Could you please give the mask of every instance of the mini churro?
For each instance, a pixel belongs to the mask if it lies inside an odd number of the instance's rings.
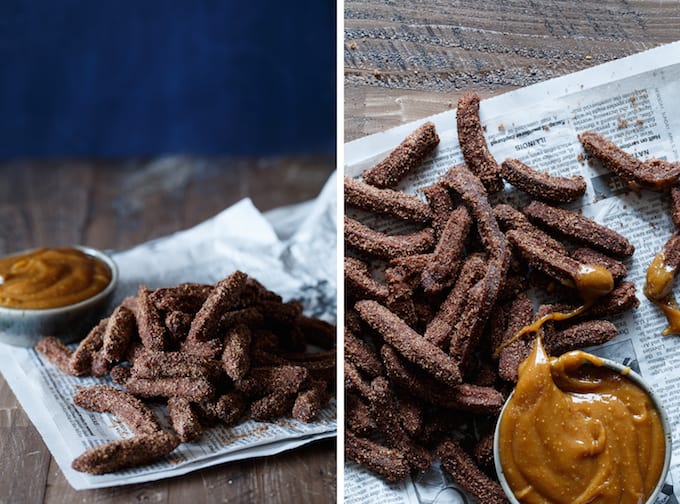
[[[346,393],[346,408],[345,421],[348,429],[360,436],[365,436],[374,431],[377,427],[374,420],[371,415],[368,403],[355,394]]]
[[[240,271],[236,271],[216,284],[193,320],[187,338],[188,341],[204,342],[214,337],[215,332],[219,324],[220,319],[224,312],[234,309],[238,305],[240,294],[244,288],[247,276]]]
[[[136,331],[136,323],[134,313],[124,306],[120,306],[115,309],[110,317],[103,334],[102,339],[102,346],[98,353],[102,359],[111,364],[123,360],[127,351],[128,346]]]
[[[345,216],[344,221],[344,231],[345,243],[353,248],[370,256],[386,259],[429,252],[434,247],[434,232],[432,228],[425,228],[409,234],[399,235],[388,235],[374,230],[355,220]]]
[[[344,199],[346,204],[379,214],[398,218],[407,221],[429,223],[432,219],[432,212],[426,203],[415,196],[409,195],[403,192],[389,189],[379,189],[355,179],[344,176]]]
[[[397,387],[433,405],[456,410],[477,413],[493,414],[499,412],[503,402],[503,396],[493,388],[464,383],[451,387],[445,386],[426,375],[419,374],[407,363],[403,362],[395,350],[388,345],[384,345],[381,349],[381,354],[389,378]]]
[[[405,323],[385,307],[371,300],[357,302],[355,307],[361,317],[389,343],[397,349],[406,359],[422,368],[443,383],[453,386],[461,382],[461,374],[457,363],[440,349],[418,334]]]
[[[121,420],[136,434],[150,434],[160,431],[160,427],[153,413],[142,401],[128,392],[106,385],[97,385],[79,389],[73,397],[73,401],[75,405],[91,411],[113,414]]]
[[[432,457],[430,453],[411,439],[401,425],[399,419],[399,413],[396,405],[392,399],[387,379],[379,377],[372,381],[370,388],[369,401],[370,410],[378,428],[383,434],[389,446],[403,452],[411,468],[422,471],[428,468],[432,462]]]
[[[437,453],[440,458],[442,466],[452,477],[455,482],[471,494],[480,502],[487,504],[506,504],[508,501],[499,483],[491,479],[479,469],[472,458],[460,446],[457,442],[450,439],[440,444],[437,449]]]
[[[427,122],[419,127],[402,141],[388,156],[373,167],[363,172],[363,178],[366,183],[379,188],[394,187],[411,170],[423,161],[426,156],[435,149],[440,142],[433,123]]]
[[[160,431],[150,434],[140,435],[125,439],[114,441],[89,449],[72,461],[72,468],[78,471],[93,474],[102,474],[114,472],[125,468],[143,465],[159,460],[169,454],[179,445],[180,441],[177,436]]]
[[[403,452],[398,450],[386,447],[368,439],[357,436],[353,432],[348,430],[345,434],[344,450],[347,458],[365,467],[389,481],[396,482],[400,481],[406,478],[410,472],[410,467]]]
[[[573,202],[584,195],[586,190],[586,183],[584,178],[580,175],[568,178],[555,176],[536,171],[520,161],[515,159],[507,159],[500,165],[500,175],[513,186],[535,198],[552,202],[565,203]]]
[[[481,255],[474,254],[467,257],[462,267],[457,280],[447,297],[441,305],[435,316],[427,325],[424,337],[436,346],[442,348],[448,346],[451,332],[464,308],[469,290],[486,274],[486,262]]]
[[[215,374],[215,363],[207,358],[183,352],[161,352],[145,350],[136,355],[132,368],[132,374],[139,378],[183,377],[194,378],[203,378],[211,380]]]
[[[576,323],[566,329],[556,332],[548,337],[544,337],[543,342],[545,349],[551,355],[558,356],[569,351],[595,345],[600,345],[612,339],[617,333],[617,328],[612,322],[605,320],[591,320],[577,323]]]
[[[493,157],[488,148],[479,116],[480,96],[475,93],[465,93],[458,101],[456,117],[459,143],[466,163],[474,174],[479,177],[489,193],[495,193],[503,189],[503,182],[499,174],[500,169],[497,162]]]
[[[530,234],[532,234],[546,246],[551,248],[564,255],[568,255],[568,249],[560,242],[532,224],[524,214],[507,204],[498,204],[493,209],[494,214],[500,227],[504,231],[518,229]]]
[[[452,212],[440,236],[434,251],[432,259],[426,264],[421,277],[421,283],[426,293],[440,292],[454,283],[462,262],[464,244],[472,223],[469,213],[465,207],[461,206]]]
[[[137,300],[137,322],[139,335],[144,347],[150,350],[161,351],[165,349],[168,343],[169,337],[168,332],[161,317],[161,313],[151,299],[151,292],[145,285],[140,285],[138,289]]]
[[[230,391],[213,400],[206,401],[201,403],[202,411],[208,415],[215,422],[218,420],[227,426],[231,426],[237,423],[239,419],[243,416],[247,408],[247,404],[246,399],[243,394],[237,391]]]
[[[380,360],[371,346],[365,341],[358,338],[346,328],[344,336],[344,340],[345,358],[351,362],[368,377],[374,378],[384,373],[383,367]]]
[[[172,397],[182,397],[192,402],[197,402],[207,400],[211,398],[215,395],[215,386],[205,378],[177,377],[142,378],[132,375],[126,382],[125,386],[127,391],[138,396],[148,398],[163,397],[167,398]]]
[[[188,283],[183,283],[176,286],[156,289],[150,293],[150,298],[159,310],[168,311],[177,311],[194,314],[199,310],[212,290],[213,286],[208,284]]]
[[[531,351],[532,339],[532,335],[528,335],[523,338],[518,339],[503,348],[500,353],[498,368],[500,377],[504,380],[509,382],[516,383],[518,378],[518,370],[519,364],[527,358]],[[510,340],[525,326],[531,323],[533,312],[533,305],[530,299],[524,294],[520,294],[511,304],[508,310],[508,320],[505,332],[500,344]]]
[[[90,374],[93,360],[96,354],[101,347],[103,340],[103,335],[109,318],[104,318],[96,326],[92,328],[88,334],[80,343],[71,356],[70,362],[71,374],[78,376]]]
[[[255,401],[251,405],[251,414],[252,418],[258,421],[264,421],[283,416],[290,412],[294,404],[295,395],[277,390]]]
[[[543,227],[556,231],[562,235],[577,242],[585,244],[604,253],[618,257],[630,257],[634,251],[634,246],[624,237],[612,229],[598,223],[576,212],[548,205],[534,200],[523,210],[529,219]]]
[[[680,163],[672,163],[656,159],[650,159],[644,162],[629,154],[601,135],[593,131],[586,131],[577,135],[585,150],[592,156],[598,159],[606,169],[618,175],[626,184],[635,189],[643,188],[660,191],[677,184],[680,176]]]

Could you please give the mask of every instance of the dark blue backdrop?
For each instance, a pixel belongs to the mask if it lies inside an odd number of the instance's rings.
[[[178,152],[202,154],[230,154],[333,153],[335,149],[335,3],[327,0],[264,1],[64,0],[1,0],[0,13],[0,157],[49,156],[126,156]]]

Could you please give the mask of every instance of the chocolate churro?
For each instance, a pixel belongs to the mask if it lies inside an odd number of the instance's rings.
[[[379,188],[385,188],[394,187],[411,170],[423,161],[426,156],[436,148],[440,140],[433,123],[426,122],[405,138],[388,156],[373,167],[363,172],[363,178],[366,183]]]
[[[454,360],[437,347],[418,334],[405,323],[385,307],[372,300],[367,300],[356,303],[355,307],[361,317],[389,343],[393,346],[408,360],[419,366],[441,382],[452,386],[461,382],[461,375],[459,367]]]
[[[409,234],[399,235],[388,235],[374,230],[355,220],[344,216],[344,231],[345,243],[353,248],[370,256],[385,259],[389,259],[397,257],[418,254],[430,251],[434,245],[434,232],[432,228],[425,228]]]
[[[388,481],[397,482],[406,478],[410,472],[410,467],[403,452],[398,450],[386,447],[368,439],[357,436],[353,432],[348,430],[345,434],[345,439],[344,448],[347,458],[367,468],[373,472],[380,475]]]
[[[151,299],[151,291],[144,285],[140,285],[138,289],[137,300],[137,323],[139,335],[144,347],[150,350],[159,351],[165,350],[168,343],[169,337],[168,331],[161,317],[161,313]]]
[[[432,259],[426,264],[421,277],[422,285],[426,293],[439,292],[453,284],[455,280],[461,265],[465,241],[470,230],[472,220],[466,208],[462,206],[452,212],[440,236],[434,251]]]
[[[450,214],[455,208],[453,201],[449,193],[445,188],[438,184],[434,184],[423,189],[423,193],[427,199],[432,215],[432,226],[435,231],[436,236],[439,237],[448,221]]]
[[[500,165],[500,175],[513,186],[537,199],[560,203],[568,203],[576,200],[584,195],[587,187],[584,178],[580,175],[568,178],[555,176],[536,171],[520,161],[515,159],[507,159]]]
[[[499,483],[491,479],[478,468],[471,456],[464,451],[456,441],[448,440],[440,444],[437,449],[437,453],[440,458],[442,466],[452,477],[454,481],[472,495],[480,502],[486,504],[506,504],[508,500],[503,491]]]
[[[125,468],[143,465],[159,460],[172,452],[180,443],[179,437],[160,431],[150,434],[140,435],[125,439],[114,441],[89,449],[72,461],[72,468],[78,471],[93,474],[102,474],[114,472]]]
[[[222,367],[225,372],[232,380],[237,381],[243,378],[250,368],[250,357],[251,331],[246,325],[239,324],[227,332],[224,339],[224,349],[221,358]]]
[[[247,276],[240,271],[236,271],[216,284],[193,320],[187,338],[188,341],[203,342],[213,338],[223,313],[232,309],[238,305],[241,292],[244,288]]]
[[[384,302],[388,295],[388,289],[386,285],[382,284],[373,278],[367,265],[361,260],[351,257],[344,257],[344,278],[348,294],[352,295],[357,299],[373,299]]]
[[[603,167],[619,176],[626,184],[635,189],[641,188],[661,191],[677,184],[680,176],[680,163],[673,163],[656,159],[650,159],[644,162],[624,151],[612,142],[594,131],[586,131],[577,135],[585,150],[592,156],[596,158],[602,163]]]
[[[152,434],[160,431],[160,427],[153,413],[143,402],[133,395],[125,391],[106,385],[97,385],[79,389],[73,397],[73,401],[75,405],[91,411],[113,414],[121,420],[137,435]]]
[[[587,245],[604,253],[618,257],[630,257],[634,251],[634,246],[624,237],[612,229],[598,223],[576,212],[548,205],[534,200],[523,210],[529,219],[541,226],[555,231],[568,238]]]
[[[528,334],[526,337],[518,339],[503,348],[500,353],[498,368],[499,374],[502,379],[509,382],[517,383],[519,364],[525,360],[531,352],[532,344],[532,337]],[[500,344],[510,340],[525,326],[531,323],[533,312],[533,304],[526,294],[520,294],[510,305],[508,311],[508,320],[505,332]]]
[[[395,217],[407,221],[423,223],[429,223],[432,219],[432,212],[426,203],[417,197],[403,192],[389,189],[379,189],[355,179],[345,176],[344,181],[344,200],[346,204],[382,215]]]
[[[488,148],[479,116],[480,96],[475,93],[467,93],[458,100],[457,109],[457,122],[458,138],[462,153],[466,163],[474,174],[479,177],[488,193],[495,193],[503,189],[503,182],[499,174],[500,168]]]
[[[52,336],[47,336],[38,341],[38,342],[35,346],[35,350],[48,361],[54,365],[61,371],[66,374],[73,374],[71,364],[71,359],[73,352],[62,340]]]
[[[544,337],[543,342],[545,348],[549,355],[558,356],[566,352],[590,346],[599,345],[610,340],[617,335],[617,328],[612,322],[605,320],[591,320],[577,323],[576,323],[566,329],[556,332],[548,337]]]

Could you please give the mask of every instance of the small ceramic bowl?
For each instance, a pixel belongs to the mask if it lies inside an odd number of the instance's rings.
[[[81,246],[74,246],[79,250],[91,256],[105,264],[111,272],[111,279],[108,285],[101,291],[89,298],[74,304],[61,307],[46,309],[21,309],[4,307],[0,306],[0,342],[16,346],[31,347],[44,336],[55,336],[67,343],[80,339],[93,327],[115,291],[118,279],[118,270],[114,261],[104,252],[92,248]]]
[[[654,406],[659,413],[665,436],[665,455],[664,464],[659,479],[653,491],[645,504],[653,504],[656,500],[656,498],[664,486],[669,472],[672,446],[672,432],[666,412],[659,398],[653,390],[643,379],[640,375],[628,367],[608,359],[599,358],[602,362],[602,366],[609,368],[619,373],[624,375],[643,390],[651,399]],[[514,494],[505,476],[501,463],[499,445],[499,429],[502,417],[508,403],[514,392],[508,398],[500,413],[496,426],[494,438],[494,463],[500,483],[511,504],[521,504]]]

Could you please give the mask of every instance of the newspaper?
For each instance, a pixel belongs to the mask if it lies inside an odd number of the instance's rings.
[[[675,229],[670,217],[668,195],[654,192],[630,190],[593,160],[587,160],[576,134],[589,128],[598,131],[629,152],[641,158],[680,159],[680,115],[676,112],[680,97],[680,42],[671,44],[481,101],[480,114],[489,148],[496,159],[517,158],[538,170],[561,176],[584,175],[588,185],[586,196],[570,206],[624,234],[635,246],[634,258],[626,262],[629,269],[628,279],[635,282],[640,306],[635,312],[614,319],[619,331],[614,341],[589,351],[628,365],[643,375],[663,400],[673,431],[673,453],[668,483],[657,503],[677,502],[672,485],[680,485],[680,433],[678,426],[680,407],[680,337],[660,335],[666,324],[664,315],[641,294],[647,267]],[[401,190],[423,197],[421,189],[437,180],[450,167],[463,161],[457,139],[455,109],[415,122],[345,144],[345,174],[355,177],[384,157],[409,133],[426,120],[434,122],[442,142],[421,168],[406,178],[400,185]],[[456,488],[438,468],[399,484],[389,485],[349,461],[345,467],[345,502],[416,503],[453,503],[472,502],[471,498]],[[506,186],[504,199],[521,204],[525,197]]]
[[[214,283],[237,269],[244,271],[286,299],[300,299],[304,304],[306,314],[335,323],[337,306],[336,299],[336,176],[332,175],[314,202],[261,214],[247,198],[195,227],[112,255],[120,270],[120,282],[110,310],[126,296],[136,292],[138,284],[144,283],[153,288],[189,281]],[[84,474],[71,469],[71,461],[91,446],[133,435],[125,425],[110,415],[90,412],[74,406],[71,399],[77,387],[100,383],[110,383],[108,379],[80,378],[65,375],[43,359],[34,350],[0,344],[0,370],[42,437],[72,487],[77,490],[146,482],[183,474],[205,467],[232,461],[275,454],[336,434],[336,404],[334,400],[323,410],[315,421],[307,424],[288,418],[266,423],[248,420],[234,427],[217,427],[207,430],[197,442],[181,444],[167,459],[151,465],[100,476]],[[165,407],[157,406],[154,410],[162,425],[169,426]]]

